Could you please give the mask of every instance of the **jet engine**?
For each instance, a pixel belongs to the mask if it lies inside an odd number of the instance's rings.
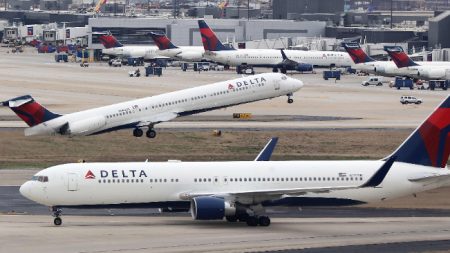
[[[300,72],[308,72],[313,71],[313,66],[312,64],[304,63],[298,63],[296,67],[296,70]]]
[[[72,122],[68,122],[61,127],[59,131],[61,135],[82,135],[91,133],[98,129],[102,127],[106,124],[106,120],[105,117],[101,116],[95,116],[97,117],[93,117],[80,120]]]
[[[223,199],[214,197],[204,196],[202,197],[196,197],[191,200],[191,207],[190,211],[193,219],[198,220],[220,220],[227,216],[234,216],[236,213],[236,208],[228,202]]]

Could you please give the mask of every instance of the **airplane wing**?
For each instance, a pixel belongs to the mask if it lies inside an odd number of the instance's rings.
[[[178,117],[179,115],[178,113],[174,112],[166,112],[168,113],[163,113],[144,118],[139,121],[138,126],[146,126],[150,124],[154,124],[164,122],[169,121]]]
[[[218,196],[216,197],[232,196],[236,198],[255,197],[263,197],[272,198],[283,195],[301,195],[309,193],[325,193],[333,191],[342,190],[356,189],[361,188],[378,187],[382,182],[386,176],[396,159],[397,157],[393,156],[383,163],[383,164],[376,172],[368,181],[361,185],[357,185],[321,187],[307,187],[291,188],[277,189],[257,190],[239,191],[217,192],[212,193],[204,192],[181,193],[179,196],[181,199],[186,200],[202,196]]]

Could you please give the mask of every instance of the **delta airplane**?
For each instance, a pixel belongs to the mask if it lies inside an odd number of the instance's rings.
[[[388,158],[372,161],[260,161],[198,162],[176,162],[94,163],[63,164],[45,169],[37,173],[20,187],[21,194],[31,200],[50,207],[53,211],[55,225],[61,225],[61,208],[128,208],[137,207],[160,208],[164,210],[189,210],[194,220],[221,220],[225,217],[228,222],[245,221],[250,226],[270,226],[270,219],[265,213],[265,208],[271,206],[298,206],[319,205],[328,206],[362,204],[400,197],[448,185],[450,181],[450,174],[447,165],[450,149],[450,95],[437,108]]]
[[[404,72],[404,75],[410,76],[410,77],[428,80],[450,80],[450,62],[437,61],[423,62],[417,63],[412,60],[403,50],[400,46],[385,46],[384,49],[389,55],[400,71]]]
[[[196,87],[144,98],[101,107],[64,115],[60,115],[49,111],[38,103],[29,95],[19,97],[2,102],[0,104],[10,108],[23,120],[28,124],[29,128],[25,129],[25,136],[38,135],[56,135],[79,136],[93,135],[123,129],[133,129],[133,135],[140,138],[143,134],[143,128],[147,128],[146,136],[153,139],[156,135],[153,125],[179,117],[261,100],[273,98],[284,95],[288,95],[288,103],[293,103],[293,92],[297,91],[304,85],[301,81],[276,73],[265,73]]]
[[[185,46],[181,47],[175,46],[165,34],[159,34],[151,32],[150,35],[154,41],[160,51],[158,52],[162,55],[174,59],[184,61],[199,61],[204,60],[204,51],[203,47],[195,46]]]
[[[346,50],[355,64],[352,68],[368,73],[391,77],[398,76],[401,74],[394,62],[390,61],[378,61],[372,58],[365,53],[360,46],[359,43],[353,43],[342,43],[342,45]]]
[[[109,34],[102,34],[98,38],[102,44],[106,49],[102,49],[102,53],[108,55],[128,57],[138,58],[142,58],[145,60],[151,60],[163,58],[168,58],[161,55],[157,46],[145,46],[141,45],[131,46],[125,46],[118,41],[113,35]]]
[[[278,72],[278,68],[283,73],[291,69],[286,69],[287,66],[283,64],[283,57],[279,50],[275,49],[236,49],[223,45],[213,31],[209,27],[204,20],[199,20],[198,22],[206,57],[210,60],[224,65],[237,66],[268,67],[273,68],[273,72]],[[308,71],[314,66],[325,67],[335,66],[342,67],[348,67],[353,65],[352,60],[346,52],[328,51],[311,51],[289,50],[284,50],[285,54],[291,61],[295,61],[295,67],[291,70],[296,70],[301,72]]]

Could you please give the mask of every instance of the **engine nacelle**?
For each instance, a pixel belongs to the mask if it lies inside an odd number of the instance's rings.
[[[313,71],[313,66],[312,64],[304,63],[300,63],[298,64],[297,65],[296,70],[300,72],[308,72]]]
[[[385,74],[386,72],[386,71],[385,67],[381,66],[377,66],[375,67],[374,68],[374,72],[377,74]]]
[[[214,197],[210,197],[204,196],[206,197],[196,197],[191,200],[191,207],[190,211],[193,219],[198,220],[220,220],[227,216],[234,216],[236,213],[236,208],[234,207],[228,202],[223,199]]]
[[[98,117],[93,117],[80,120],[72,122],[69,122],[62,126],[60,130],[60,133],[64,135],[80,135],[89,134],[102,127],[106,125],[106,121],[105,117],[101,116],[96,116]]]

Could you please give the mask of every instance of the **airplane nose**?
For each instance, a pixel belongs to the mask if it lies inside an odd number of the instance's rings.
[[[300,80],[294,78],[290,78],[292,79],[291,81],[293,84],[294,89],[298,90],[302,88],[304,85],[304,83]]]
[[[30,186],[30,182],[26,181],[28,182],[26,182],[20,186],[19,190],[22,196],[23,196],[29,199],[30,197],[31,188]]]

